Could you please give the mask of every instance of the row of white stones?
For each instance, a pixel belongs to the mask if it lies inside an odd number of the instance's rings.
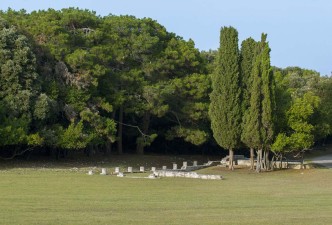
[[[173,163],[173,170],[167,170],[167,166],[163,166],[161,170],[157,170],[156,167],[151,167],[151,170],[149,170],[153,173],[151,174],[146,178],[151,178],[151,179],[159,177],[178,177],[191,178],[202,179],[221,180],[223,176],[217,175],[202,175],[198,174],[195,172],[191,172],[181,171],[181,170],[186,169],[187,165],[187,162],[183,162],[183,166],[182,166],[180,172],[178,169],[176,163]],[[125,176],[124,172],[120,172],[120,167],[115,167],[113,175],[114,174],[115,174],[119,177],[123,177]],[[106,168],[102,168],[100,175],[107,175],[107,170]],[[139,172],[143,173],[146,172],[145,168],[146,167],[142,166],[139,168]],[[133,173],[133,167],[128,167],[126,172],[129,173]],[[88,175],[92,175],[94,174],[92,170],[89,170]],[[194,161],[193,166],[198,166],[196,161]]]
[[[103,175],[107,175],[107,170],[106,168],[102,168],[102,172],[99,174]],[[120,173],[120,167],[115,167],[114,173],[116,174]],[[133,173],[133,167],[128,167],[126,172],[129,173]],[[146,172],[144,166],[140,166],[139,171],[143,173]],[[181,169],[185,169],[186,168],[188,164],[187,162],[183,162]],[[178,167],[176,163],[173,163],[173,170],[178,170]],[[151,167],[151,172],[155,172],[156,171],[156,167]],[[194,161],[193,164],[193,166],[198,166],[197,161]],[[93,175],[93,171],[91,169],[88,173],[89,175]],[[162,166],[162,170],[167,170],[167,166]]]

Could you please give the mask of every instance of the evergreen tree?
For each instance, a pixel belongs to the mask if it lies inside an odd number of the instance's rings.
[[[251,76],[254,60],[255,62],[255,56],[257,43],[253,38],[248,38],[242,42],[241,46],[240,61],[241,78],[242,96],[241,100],[242,102],[242,115],[245,115],[250,105],[250,93],[252,86],[252,80]],[[246,146],[250,148],[250,153],[251,169],[255,168],[254,167],[254,147],[247,138],[251,136],[251,131],[247,130],[242,127],[243,130],[241,136],[241,140]],[[243,121],[247,120],[243,116]],[[243,122],[242,124],[243,126],[247,123]]]
[[[261,40],[257,45],[257,50],[251,76],[252,76],[252,85],[250,93],[250,105],[243,118],[243,126],[242,141],[252,148],[258,149],[257,154],[257,162],[256,169],[259,173],[263,167],[265,170],[268,166],[268,150],[274,137],[274,125],[273,112],[275,108],[274,91],[274,84],[270,62],[270,49],[266,40],[266,34],[262,34]],[[267,150],[263,160],[263,149]]]
[[[234,149],[239,146],[240,142],[241,128],[241,111],[240,96],[241,92],[240,85],[239,59],[238,38],[238,32],[232,27],[222,27],[220,34],[220,46],[218,54],[217,65],[215,72],[212,75],[212,92],[210,97],[211,101],[209,110],[209,114],[211,119],[211,126],[214,138],[220,146],[229,150],[229,169],[233,169],[233,161]]]

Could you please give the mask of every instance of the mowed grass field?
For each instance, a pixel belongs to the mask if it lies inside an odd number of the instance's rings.
[[[89,176],[80,170],[46,168],[0,168],[0,224],[26,225],[51,224],[57,225],[66,224],[74,225],[79,224],[113,224],[117,225],[126,224],[168,224],[247,224],[306,224],[310,225],[327,224],[332,224],[332,170],[326,169],[294,170],[286,170],[257,174],[242,168],[232,172],[217,166],[196,172],[208,174],[220,174],[224,176],[224,180],[204,180],[181,178],[139,179],[97,175]]]

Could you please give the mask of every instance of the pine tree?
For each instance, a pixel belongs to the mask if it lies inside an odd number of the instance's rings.
[[[220,146],[229,150],[229,169],[233,169],[233,161],[234,149],[239,146],[240,142],[241,126],[240,127],[241,119],[240,90],[239,79],[240,79],[239,64],[238,33],[233,27],[222,27],[220,34],[220,46],[218,54],[217,65],[215,72],[212,75],[212,92],[210,97],[211,101],[209,112],[211,120],[211,126],[214,138]]]

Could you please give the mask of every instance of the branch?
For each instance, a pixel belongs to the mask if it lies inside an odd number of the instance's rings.
[[[132,125],[123,123],[120,122],[115,120],[115,122],[116,122],[125,126],[129,127],[136,128],[143,137],[149,137],[149,135],[143,133],[141,129],[140,130],[139,126]]]
[[[176,118],[178,123],[180,127],[182,127],[181,123],[177,115],[174,111],[170,111]]]
[[[0,155],[0,159],[6,160],[10,160],[16,157],[17,156],[23,155],[25,152],[31,151],[35,148],[33,147],[29,147],[31,148],[28,148],[23,151],[19,153],[16,153],[16,150],[15,153],[10,157],[1,157]]]

